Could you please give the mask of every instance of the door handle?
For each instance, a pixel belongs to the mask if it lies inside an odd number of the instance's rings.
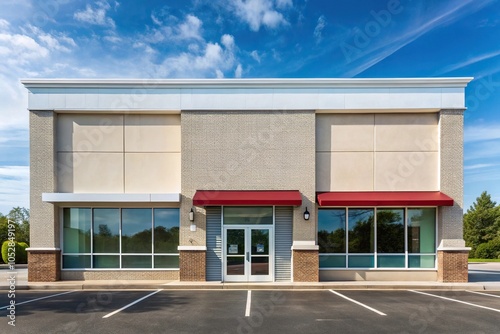
[[[249,252],[246,252],[246,259],[248,263],[250,261],[249,256]]]

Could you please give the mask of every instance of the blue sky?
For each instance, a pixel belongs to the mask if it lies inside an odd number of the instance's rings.
[[[1,0],[0,6],[0,212],[5,214],[14,206],[29,207],[29,166],[27,92],[19,82],[19,78],[192,78],[333,77],[418,77],[471,76],[475,78],[466,89],[468,109],[465,114],[464,209],[468,208],[485,189],[500,203],[500,43],[500,3],[496,0],[273,0],[223,0],[144,1],[124,0],[74,1],[66,0]]]

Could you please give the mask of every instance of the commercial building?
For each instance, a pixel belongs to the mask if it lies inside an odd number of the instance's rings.
[[[464,89],[471,78],[396,78],[388,79],[259,79],[107,80],[31,79],[21,81],[29,91],[31,166],[31,246],[29,250],[29,281],[45,281],[87,279],[168,279],[186,281],[265,282],[306,282],[348,280],[419,280],[453,282],[467,282],[467,254],[462,232],[463,178],[463,137]]]

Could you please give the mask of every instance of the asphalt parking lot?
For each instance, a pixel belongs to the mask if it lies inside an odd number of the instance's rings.
[[[261,290],[252,291],[242,290],[202,291],[171,290],[109,291],[17,291],[15,298],[15,328],[9,325],[9,311],[6,307],[12,299],[5,293],[0,294],[0,310],[1,314],[0,333],[222,333],[498,333],[500,320],[500,292],[440,291],[423,291],[323,290],[319,291]]]

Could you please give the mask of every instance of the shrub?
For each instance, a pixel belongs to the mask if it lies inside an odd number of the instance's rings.
[[[490,242],[479,244],[475,252],[475,256],[478,258],[489,259],[495,259],[500,257],[500,238],[495,238],[495,239],[488,241]]]
[[[27,244],[23,242],[19,243],[15,242],[15,263],[18,264],[26,264],[27,262],[27,253],[26,248],[28,248]],[[4,263],[8,263],[8,261],[9,241],[4,241],[2,245],[1,250],[2,259]]]

